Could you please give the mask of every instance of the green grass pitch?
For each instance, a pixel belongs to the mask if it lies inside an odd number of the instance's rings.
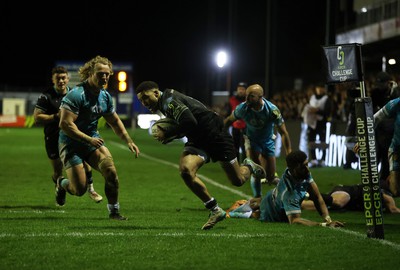
[[[228,219],[218,224],[211,231],[201,231],[201,227],[208,217],[208,213],[200,201],[188,189],[180,178],[177,167],[182,142],[175,141],[168,145],[163,145],[154,140],[146,130],[130,130],[131,134],[142,153],[138,160],[110,129],[102,129],[101,133],[113,155],[120,181],[120,197],[121,213],[130,219],[124,222],[109,220],[105,201],[95,204],[86,194],[81,197],[67,195],[66,205],[62,207],[55,206],[54,190],[49,162],[45,154],[43,130],[37,127],[28,129],[22,128],[0,128],[0,269],[41,269],[208,269],[356,269],[398,269],[400,249],[400,215],[384,214],[384,240],[371,239],[366,236],[364,212],[331,212],[332,218],[346,222],[346,227],[341,229],[282,224],[262,223],[256,220]],[[209,190],[223,208],[228,208],[234,201],[252,195],[248,182],[240,189],[231,185],[216,162],[202,166],[199,173],[206,183]],[[333,168],[312,169],[313,175],[321,191],[326,192],[335,184],[354,184],[360,182],[360,172]],[[104,181],[98,172],[94,172],[95,189],[104,196]],[[315,211],[303,211],[303,217],[315,220],[321,220]],[[277,158],[279,174],[284,168],[284,159]],[[272,187],[266,185],[262,187],[264,193]]]

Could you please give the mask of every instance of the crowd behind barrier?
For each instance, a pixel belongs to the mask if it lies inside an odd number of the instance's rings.
[[[279,107],[285,121],[293,120],[302,122],[302,118],[301,114],[305,105],[309,102],[310,98],[313,93],[314,85],[312,83],[300,90],[286,90],[278,92],[267,98]],[[359,83],[341,83],[328,88],[328,93],[334,104],[330,121],[331,123],[339,122],[346,123],[351,104],[348,94],[349,89],[354,89],[359,86]],[[26,98],[26,117],[33,113],[34,104],[40,92],[36,92],[31,89],[27,92],[22,89],[15,89],[6,85],[0,85],[0,99],[9,98]],[[224,104],[217,104],[213,105],[213,109],[220,114],[225,117],[230,113],[228,102]],[[371,76],[364,81],[367,96],[368,96],[369,90],[375,81],[375,77]],[[397,74],[395,77],[397,82],[399,82]],[[0,109],[2,106],[2,102],[0,102]],[[360,90],[352,90],[356,92]]]
[[[328,146],[326,158],[327,166],[342,166],[346,161],[346,157],[345,153],[346,149],[345,143],[346,127],[349,115],[354,102],[354,96],[361,96],[360,82],[346,82],[333,85],[326,85],[330,101],[333,103],[331,114],[328,120],[327,131],[327,135],[326,143]],[[278,92],[267,98],[279,108],[286,122],[294,148],[299,148],[300,150],[307,151],[307,144],[304,140],[303,136],[304,130],[304,126],[302,114],[304,108],[309,102],[315,88],[315,84],[311,84],[301,90],[290,90]],[[370,97],[370,91],[376,82],[376,77],[372,75],[364,79],[364,89],[366,97]],[[229,111],[227,104],[217,104],[213,109],[225,117]],[[279,150],[281,146],[277,145],[277,157],[281,154]],[[399,82],[397,75],[392,75],[396,82]],[[316,149],[320,157],[322,149]],[[353,164],[352,167],[357,168],[359,164]],[[279,145],[279,137],[277,142]]]

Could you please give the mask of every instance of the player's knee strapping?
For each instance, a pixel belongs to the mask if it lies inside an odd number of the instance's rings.
[[[114,188],[118,188],[119,186],[118,177],[117,179],[115,168],[112,157],[110,157],[108,156],[100,161],[98,166],[100,170],[105,178],[106,182],[106,186],[107,185]]]
[[[100,170],[103,174],[107,174],[107,171],[115,167],[114,166],[114,165],[112,157],[108,156],[99,161],[99,162],[98,166]]]

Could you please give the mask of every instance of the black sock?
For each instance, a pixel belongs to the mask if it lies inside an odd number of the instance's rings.
[[[218,205],[216,200],[213,197],[212,199],[205,203],[204,204],[206,208],[210,210],[214,210]]]
[[[253,168],[249,165],[243,165],[248,167],[251,174],[253,174],[254,173]]]
[[[92,171],[87,171],[86,174],[87,181],[88,185],[92,184],[93,182],[92,175]]]

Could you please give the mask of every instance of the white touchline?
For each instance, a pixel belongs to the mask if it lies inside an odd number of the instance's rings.
[[[249,195],[237,190],[231,188],[225,185],[223,185],[201,174],[198,174],[204,181],[220,188],[223,189],[227,190],[233,193],[241,196],[247,199],[249,199],[253,197]],[[159,163],[173,167],[177,169],[179,168],[177,164],[153,157],[143,153],[140,153],[140,157],[141,156],[145,158]],[[119,143],[111,141],[110,143],[111,143],[118,147],[122,149],[125,149],[129,151],[126,147],[126,145],[123,145]]]
[[[251,196],[244,193],[236,190],[229,187],[216,182],[213,180],[203,175],[199,174],[199,176],[207,182],[218,187],[229,191],[235,194],[237,194],[246,198],[250,200]],[[166,165],[171,166],[178,169],[178,165],[164,160],[153,157],[143,153],[139,154],[147,159]],[[380,239],[369,238],[367,239],[375,240],[384,245],[387,245],[392,247],[398,250],[400,250],[400,245],[389,241]],[[340,229],[330,228],[332,229],[357,236],[358,237],[367,238],[367,236],[363,234],[341,228]],[[122,149],[127,149],[125,150],[129,151],[125,145],[112,141],[109,142]]]
[[[159,233],[155,234],[142,232],[138,233],[136,230],[134,233],[130,233],[122,232],[124,233],[106,232],[94,232],[84,233],[80,232],[58,233],[26,233],[22,234],[4,233],[0,233],[0,239],[5,238],[19,238],[54,237],[65,237],[65,236],[77,238],[81,238],[93,236],[98,237],[98,236],[105,237],[124,237],[124,238],[128,236],[133,237],[144,237],[142,236],[151,237],[164,237],[177,238],[190,236],[194,237],[207,238],[244,238],[279,237],[279,235],[275,233],[205,233],[183,233],[179,232],[175,233]],[[363,239],[368,240],[376,241],[381,244],[395,249],[400,251],[400,245],[386,240],[367,238],[367,236],[357,232],[341,229],[339,229],[329,228],[338,232],[347,233]],[[294,239],[302,239],[303,236],[294,234],[290,235],[285,234],[281,236],[286,238],[290,237]]]

